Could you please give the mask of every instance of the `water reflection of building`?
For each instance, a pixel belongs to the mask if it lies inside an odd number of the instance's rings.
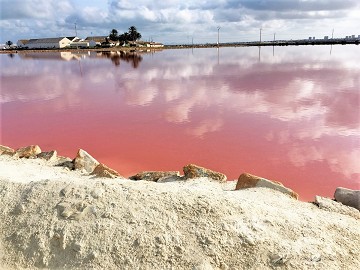
[[[44,52],[38,53],[40,52],[26,53],[19,53],[19,57],[23,59],[32,59],[51,60],[63,60],[68,61],[73,60],[77,60],[91,56],[91,52],[87,51],[80,51],[78,52]]]

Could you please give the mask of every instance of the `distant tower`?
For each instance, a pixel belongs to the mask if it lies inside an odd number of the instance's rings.
[[[77,23],[76,22],[74,23],[75,27],[75,33],[77,37]]]

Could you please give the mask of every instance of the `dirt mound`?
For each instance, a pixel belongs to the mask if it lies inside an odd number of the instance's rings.
[[[310,203],[300,202],[279,192],[263,188],[256,188],[233,191],[234,183],[223,184],[203,178],[192,180],[158,183],[153,182],[95,178],[60,168],[49,168],[45,162],[28,160],[14,161],[1,158],[0,166],[0,268],[7,269],[211,269],[319,269],[360,269],[360,220],[346,215],[322,210]],[[18,172],[11,173],[3,168],[17,168]]]

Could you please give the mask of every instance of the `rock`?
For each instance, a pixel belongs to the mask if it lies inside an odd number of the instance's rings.
[[[40,158],[44,159],[48,161],[55,161],[57,158],[57,151],[55,150],[48,152],[42,152],[36,156],[39,158]]]
[[[15,153],[16,156],[20,158],[26,157],[25,158],[35,157],[42,152],[39,146],[37,145],[31,145],[29,146],[17,149]]]
[[[165,183],[174,182],[183,181],[184,179],[184,177],[182,176],[173,175],[171,176],[166,176],[158,179],[157,182],[158,183]]]
[[[0,145],[0,155],[13,155],[15,152],[15,150],[11,148],[6,146]]]
[[[319,196],[315,196],[315,199],[314,204],[318,206],[321,209],[326,211],[339,213],[345,215],[352,216],[352,217],[360,220],[360,212],[353,208],[342,204],[329,198],[327,198]]]
[[[292,190],[286,187],[284,187],[282,183],[275,181],[273,181],[253,175],[246,173],[244,173],[239,176],[236,186],[235,190],[244,189],[244,188],[261,187],[269,188],[275,190],[279,191],[292,197],[296,199],[298,199],[298,194],[296,193]]]
[[[353,190],[341,187],[338,187],[335,192],[334,197],[336,201],[340,202],[345,205],[355,208],[360,211],[360,190]]]
[[[80,149],[79,149],[76,157],[74,160],[75,169],[78,170],[84,170],[89,173],[92,173],[97,165],[101,164],[100,163],[84,150]]]
[[[166,177],[180,176],[180,172],[178,171],[143,171],[145,172],[141,172],[135,175],[130,177],[129,179],[136,180],[143,180],[156,182],[160,179]]]
[[[59,163],[54,166],[57,166],[67,168],[71,170],[74,170],[75,168],[74,162],[70,160],[71,161],[66,161]]]
[[[192,178],[207,177],[220,182],[226,182],[227,178],[224,174],[207,169],[193,164],[190,164],[183,167],[183,169],[185,178],[190,179]]]
[[[75,167],[73,160],[67,157],[59,156],[58,155],[55,164],[55,166],[63,167],[67,168],[74,171]]]
[[[121,175],[116,171],[112,169],[101,163],[98,165],[97,165],[91,174],[91,175],[95,175],[98,177],[112,178],[121,177]]]

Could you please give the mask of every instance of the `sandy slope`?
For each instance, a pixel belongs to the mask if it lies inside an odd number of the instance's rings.
[[[325,211],[310,203],[299,202],[279,192],[261,188],[233,191],[230,184],[221,184],[204,179],[162,183],[116,179],[103,179],[90,177],[58,167],[54,168],[42,160],[15,159],[0,155],[0,268],[5,269],[172,269],[360,269],[360,219],[337,213]]]

